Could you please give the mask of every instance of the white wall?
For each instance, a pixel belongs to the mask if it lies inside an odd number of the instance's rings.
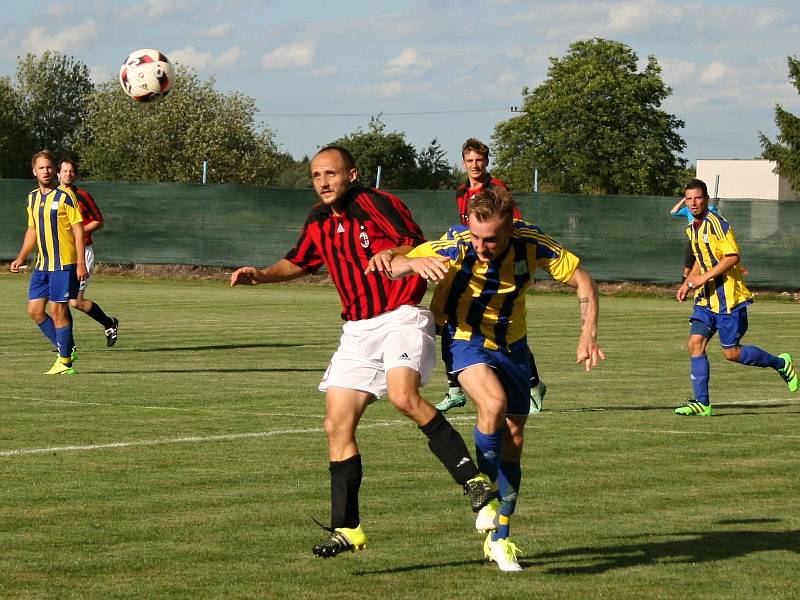
[[[703,180],[707,184],[709,195],[713,197],[716,176],[719,175],[718,197],[723,199],[738,198],[783,200],[786,199],[800,199],[799,195],[792,190],[785,178],[773,173],[775,162],[762,159],[727,159],[723,160],[713,159],[698,159],[696,163],[697,178]]]

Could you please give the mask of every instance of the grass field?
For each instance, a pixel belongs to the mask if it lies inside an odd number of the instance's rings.
[[[44,377],[55,356],[25,313],[27,279],[3,273],[0,288],[0,596],[11,598],[441,598],[798,598],[797,570],[800,556],[800,395],[792,397],[775,372],[725,363],[714,341],[711,355],[713,419],[681,418],[671,413],[690,393],[684,344],[689,307],[665,298],[602,298],[600,339],[609,359],[589,375],[573,364],[578,322],[575,296],[542,292],[529,297],[531,339],[548,393],[544,412],[529,420],[522,492],[511,535],[523,552],[523,573],[505,574],[482,562],[482,544],[462,493],[428,451],[422,433],[382,401],[366,412],[359,438],[365,466],[361,516],[370,541],[366,551],[323,561],[309,551],[325,534],[310,519],[328,520],[329,492],[322,398],[315,387],[340,334],[338,299],[332,287],[278,286],[231,290],[222,282],[97,278],[89,294],[121,322],[119,344],[107,350],[101,327],[84,315],[76,315],[77,377]],[[751,308],[748,341],[775,353],[790,350],[800,357],[798,305],[760,301]],[[469,440],[475,409],[450,412],[451,420]],[[440,368],[426,395],[436,401],[445,388]]]

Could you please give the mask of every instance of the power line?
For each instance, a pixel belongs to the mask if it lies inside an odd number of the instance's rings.
[[[465,109],[453,110],[429,111],[395,112],[388,112],[382,111],[366,113],[264,113],[260,113],[261,116],[268,117],[291,117],[314,118],[343,117],[356,117],[373,116],[379,114],[383,116],[404,116],[427,115],[454,114],[492,112],[507,112],[510,107],[495,107],[493,108]]]

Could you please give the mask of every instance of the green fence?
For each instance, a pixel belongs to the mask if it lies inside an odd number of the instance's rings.
[[[260,188],[231,185],[145,184],[86,182],[85,187],[93,194],[106,218],[106,227],[94,237],[98,261],[119,264],[160,263],[216,266],[267,265],[282,257],[295,241],[305,217],[316,198],[311,190]],[[517,194],[523,216],[582,257],[586,268],[600,281],[674,282],[680,275],[685,247],[685,221],[668,216],[675,198],[539,194]],[[757,287],[800,290],[800,201],[722,200],[718,208],[733,225],[749,275],[748,282]],[[25,227],[24,198],[35,182],[16,180],[0,180],[0,260],[15,258]],[[453,192],[406,191],[396,193],[406,202],[428,238],[438,237],[456,217]]]

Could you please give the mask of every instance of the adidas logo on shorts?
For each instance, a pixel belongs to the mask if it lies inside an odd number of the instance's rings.
[[[410,360],[410,358],[407,353],[403,352],[398,358],[400,360]]]

